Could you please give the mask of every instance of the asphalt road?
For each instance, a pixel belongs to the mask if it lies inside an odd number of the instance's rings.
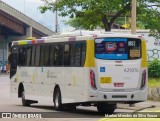
[[[76,119],[83,118],[88,118],[92,120],[96,120],[102,118],[104,118],[104,115],[98,113],[96,108],[94,107],[82,107],[78,106],[76,111],[64,111],[58,112],[54,110],[54,106],[52,105],[42,105],[38,103],[39,104],[34,104],[29,107],[25,107],[21,105],[21,99],[17,98],[14,98],[10,97],[10,93],[9,76],[7,75],[0,75],[0,112],[48,112],[52,113],[52,117],[58,118],[62,118],[65,117],[65,119],[68,118],[78,118]],[[126,112],[133,112],[136,110],[132,109],[117,109],[116,108],[115,113]]]

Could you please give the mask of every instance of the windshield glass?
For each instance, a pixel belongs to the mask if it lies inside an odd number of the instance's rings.
[[[100,59],[115,60],[124,60],[139,59],[141,56],[141,41],[140,39],[130,38],[99,38],[95,39],[95,54],[96,58]]]

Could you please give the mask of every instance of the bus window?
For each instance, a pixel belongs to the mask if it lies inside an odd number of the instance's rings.
[[[130,38],[132,39],[128,39],[128,58],[131,59],[137,59],[141,57],[141,40],[139,39],[134,39]]]
[[[70,45],[70,65],[73,66],[74,66],[74,60],[75,54],[74,56],[75,48],[75,44],[73,43],[71,44]]]
[[[26,62],[27,60],[26,64],[27,66],[31,66],[31,57],[32,53],[31,55],[32,49],[32,47],[30,46],[28,47],[27,48],[27,58]]]
[[[39,66],[40,62],[40,46],[36,46],[36,55],[35,62],[35,66]]]
[[[55,52],[54,65],[57,66],[62,66],[63,64],[63,44],[56,44],[55,47]]]
[[[70,64],[70,45],[69,44],[65,44],[64,47],[64,66],[69,66]]]
[[[100,59],[117,60],[125,60],[137,58],[140,58],[141,41],[140,39],[126,38],[105,38],[101,39],[97,39],[95,40],[95,44],[96,52],[95,50],[96,56],[96,58]]]
[[[49,61],[50,53],[49,49],[50,51],[50,47],[51,46],[47,45],[45,47],[45,52],[44,56],[45,54],[44,60],[44,64],[45,66],[49,66]]]
[[[10,78],[11,78],[16,74],[17,68],[17,58],[18,58],[16,53],[12,53],[10,57],[11,62],[10,65]]]
[[[17,54],[19,50],[17,46],[13,46],[11,49],[12,52],[9,57],[10,67],[10,78],[11,78],[16,74],[18,61],[18,54]]]
[[[75,66],[80,66],[81,64],[80,65],[81,61],[80,63],[81,59],[81,43],[76,43],[75,46]]]
[[[11,69],[16,69],[17,67],[17,54],[13,53],[11,59]]]
[[[35,66],[35,46],[33,46],[32,49],[32,55],[31,62],[31,66]]]
[[[81,46],[81,66],[83,66],[85,61],[86,51],[86,43],[82,43]]]
[[[54,58],[55,54],[54,49],[54,45],[50,45],[50,66],[53,66],[54,64]]]
[[[64,53],[63,46],[64,48],[63,44],[60,44],[59,56],[59,60],[58,58],[59,62],[58,65],[63,66],[63,51]]]
[[[27,55],[27,51],[26,47],[23,47],[19,48],[18,61],[18,65],[21,66],[25,66],[26,64]]]
[[[55,53],[54,61],[54,65],[58,65],[58,60],[59,56],[57,55],[59,55],[59,51],[60,51],[59,45],[55,45],[54,47]]]
[[[40,47],[40,66],[44,66],[44,55],[45,47],[46,46],[42,45]]]

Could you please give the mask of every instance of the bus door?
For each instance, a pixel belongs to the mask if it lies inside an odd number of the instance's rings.
[[[128,90],[134,90],[139,88],[141,83],[142,82],[138,80],[141,80],[141,39],[131,38],[121,38],[115,37],[117,38],[107,38],[95,39],[95,44],[96,52],[95,50],[96,61],[98,72],[98,78],[99,85],[101,90],[111,90],[109,91],[117,90],[121,91]]]
[[[17,55],[18,51],[18,47],[14,46],[12,48],[12,52],[9,56],[8,58],[8,62],[10,65],[10,82],[11,80],[10,85],[10,90],[11,94],[12,94],[17,92],[16,87],[17,89],[17,84],[16,83],[18,79],[16,75],[17,71],[18,57],[18,53]]]
[[[9,55],[8,60],[8,61],[10,65],[10,78],[11,78],[16,74],[17,70],[18,54],[17,56],[18,48],[19,47],[13,46],[12,49],[12,53]]]

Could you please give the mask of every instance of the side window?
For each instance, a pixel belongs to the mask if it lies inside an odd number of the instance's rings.
[[[80,66],[81,64],[81,44],[80,43],[76,43],[75,46],[75,66]]]
[[[23,63],[21,63],[25,66],[26,66],[27,58],[27,47],[23,47]]]
[[[55,52],[54,65],[57,66],[62,66],[63,64],[63,45],[61,44],[55,44],[55,50],[54,48]]]
[[[65,44],[64,47],[64,66],[69,66],[70,64],[70,45],[69,44]]]
[[[45,47],[46,46],[42,45],[40,47],[40,66],[44,66],[44,55]]]
[[[23,48],[21,47],[19,47],[18,58],[18,66],[22,66],[22,60]]]
[[[54,61],[54,65],[58,66],[56,65],[58,65],[58,61],[60,48],[58,44],[57,43],[54,47],[55,53]]]
[[[71,44],[70,45],[70,65],[73,66],[74,66],[74,61],[75,55],[74,57],[75,53],[75,44],[73,43]]]
[[[14,53],[12,55],[11,61],[12,59],[11,64],[11,69],[16,69],[17,67],[17,55],[18,54]]]
[[[35,62],[35,66],[39,66],[40,64],[40,46],[36,46],[36,55]]]
[[[84,66],[86,55],[86,43],[85,42],[81,44],[81,66]]]
[[[27,55],[26,51],[26,47],[20,47],[19,50],[18,61],[18,65],[21,66],[25,66],[26,64]]]
[[[31,64],[31,60],[32,52],[31,54],[32,50],[32,47],[30,46],[28,47],[27,48],[27,61],[26,59],[27,63],[26,61],[26,66],[30,66]]]
[[[17,68],[17,64],[18,60],[17,62],[18,57],[17,59],[17,53],[12,53],[10,57],[11,60],[10,63],[11,61],[10,66],[10,78],[12,78],[16,73]]]
[[[49,47],[51,46],[47,45],[46,44],[45,49],[44,60],[44,64],[45,66],[49,66],[49,54],[50,56],[49,52],[50,48]]]
[[[32,60],[31,58],[32,62],[31,60],[31,66],[35,66],[35,49],[36,49],[34,45],[32,48]]]
[[[55,57],[54,45],[50,45],[50,66],[53,66],[54,64],[54,55]]]
[[[10,68],[12,69],[16,69],[17,68],[18,60],[18,56],[17,55],[18,51],[19,51],[17,46],[13,46],[11,49],[12,53],[10,57],[9,56],[10,64]]]
[[[64,46],[65,45],[61,44],[60,45],[59,57],[58,61],[59,59],[59,61],[58,65],[61,66],[63,66],[63,58]]]

